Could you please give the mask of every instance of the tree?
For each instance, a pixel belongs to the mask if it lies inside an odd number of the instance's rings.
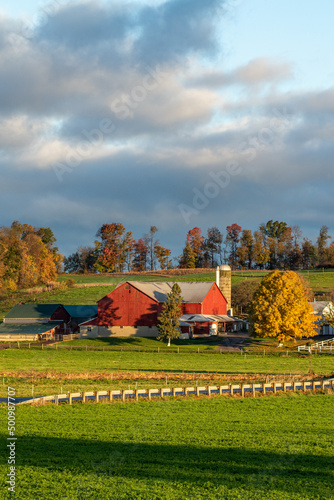
[[[223,237],[221,233],[218,228],[214,226],[208,229],[207,233],[207,237],[204,242],[205,251],[207,252],[210,258],[211,267],[215,267],[217,265],[217,261],[215,259],[215,255],[221,255],[221,248]]]
[[[189,242],[187,242],[185,248],[183,249],[183,253],[179,258],[179,267],[182,269],[188,269],[188,268],[192,269],[196,267],[196,255],[191,246]]]
[[[314,314],[312,316],[312,308],[308,301],[304,285],[297,274],[292,271],[273,271],[262,280],[250,306],[251,314],[250,313],[251,335],[261,337],[273,337],[280,341],[293,340],[304,337],[308,337],[316,335]]]
[[[170,258],[171,252],[171,250],[163,247],[159,245],[156,243],[154,247],[154,253],[155,257],[158,261],[160,266],[161,271],[162,270],[170,268],[171,264]]]
[[[140,238],[134,245],[134,250],[133,269],[137,271],[144,271],[146,270],[147,262],[147,257],[149,250],[147,242],[144,238],[142,239]]]
[[[98,271],[102,272],[123,271],[124,266],[127,258],[128,247],[132,244],[132,232],[127,232],[123,224],[119,223],[114,223],[110,224],[103,224],[97,233],[97,237],[101,239],[101,241],[95,241],[95,251],[98,255],[98,261],[95,266]]]
[[[149,246],[150,266],[150,271],[154,270],[155,257],[155,253],[154,250],[156,245],[159,245],[159,241],[157,240],[154,241],[154,236],[158,229],[156,226],[151,226],[150,229],[149,236],[148,234]]]
[[[158,337],[159,340],[168,339],[168,346],[170,346],[171,339],[179,337],[180,333],[179,329],[180,325],[179,319],[182,314],[182,302],[181,291],[180,286],[176,283],[174,283],[171,292],[167,295],[167,299],[162,306],[162,310],[159,316],[158,321],[159,336]]]
[[[252,279],[248,280],[248,279],[232,287],[232,307],[237,309],[238,312],[248,313],[250,304],[252,301],[255,294],[259,287],[259,281]]]
[[[235,223],[234,222],[231,226],[227,226],[226,231],[227,229],[227,233],[226,240],[230,247],[231,248],[230,253],[229,261],[232,268],[236,267],[237,261],[237,247],[239,240],[239,235],[242,230],[241,226],[240,226]]]
[[[331,237],[328,233],[329,229],[327,226],[323,225],[320,230],[319,235],[317,239],[317,245],[319,261],[319,266],[323,267],[327,265],[328,255],[328,251],[327,240],[331,239]]]
[[[236,255],[238,263],[242,268],[246,268],[251,269],[253,262],[254,240],[251,230],[243,230],[241,236],[240,241],[240,245],[236,251]]]

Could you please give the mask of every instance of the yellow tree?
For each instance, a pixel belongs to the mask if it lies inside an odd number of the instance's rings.
[[[304,337],[316,336],[315,321],[312,308],[308,301],[307,292],[304,284],[296,273],[292,271],[281,272],[279,271],[273,271],[262,280],[251,304],[251,312],[250,316],[251,332],[252,336],[265,337],[273,337],[280,341],[293,340]]]

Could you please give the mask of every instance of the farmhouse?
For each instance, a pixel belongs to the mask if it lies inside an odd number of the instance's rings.
[[[60,335],[75,332],[79,330],[79,325],[86,321],[94,319],[97,315],[97,305],[74,305],[67,306],[59,304],[16,304],[5,317],[3,322],[0,326],[0,341],[27,341],[48,340],[53,339],[56,335]]]
[[[314,301],[309,303],[313,309],[313,314],[317,316],[318,332],[321,335],[327,335],[332,336],[334,335],[334,331],[333,327],[326,324],[322,325],[322,322],[326,316],[334,313],[334,307],[331,301]]]
[[[71,317],[61,304],[16,304],[4,318],[3,322],[0,326],[0,341],[16,340],[14,341],[27,340],[33,341],[38,340],[47,340],[53,338],[55,334],[65,333],[69,328]]]
[[[158,317],[167,298],[167,294],[171,292],[173,283],[167,282],[140,282],[128,281],[119,285],[110,293],[98,302],[98,318],[80,325],[80,338],[90,337],[133,336],[157,337],[158,333]],[[209,334],[235,329],[241,322],[227,314],[231,301],[231,269],[227,266],[221,266],[216,273],[216,282],[178,282],[181,289],[182,303],[181,331],[189,336]]]

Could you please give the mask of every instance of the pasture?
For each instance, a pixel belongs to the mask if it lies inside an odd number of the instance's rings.
[[[255,500],[316,500],[333,498],[333,398],[329,395],[290,395],[237,399],[227,398],[183,399],[134,403],[88,404],[16,408],[17,465],[16,474],[16,497],[31,500],[36,498],[146,500],[198,500],[202,499]],[[1,407],[0,429],[3,449],[6,450],[6,409]],[[1,462],[1,492],[5,492],[7,467],[5,453]]]
[[[214,353],[207,354],[204,349],[199,352],[188,352],[186,346],[184,351],[176,352],[144,352],[120,350],[114,351],[78,350],[53,348],[9,349],[0,351],[0,360],[2,383],[0,387],[0,397],[5,397],[6,385],[15,384],[17,396],[30,396],[33,389],[34,395],[39,396],[69,391],[127,389],[168,386],[172,387],[185,383],[207,383],[219,385],[224,382],[249,380],[255,382],[282,380],[293,381],[294,377],[310,379],[316,376],[320,377],[331,376],[334,369],[333,356],[324,354],[310,356],[270,356],[261,354],[229,353],[220,354],[218,350]]]

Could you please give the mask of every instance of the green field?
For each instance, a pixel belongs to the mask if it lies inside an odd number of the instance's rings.
[[[0,397],[5,397],[6,386],[14,384],[18,396],[30,396],[34,389],[34,395],[39,396],[65,392],[74,392],[86,390],[106,390],[142,387],[149,388],[165,386],[193,385],[197,382],[217,384],[235,380],[269,381],[282,380],[292,381],[294,377],[303,377],[311,380],[314,376],[327,377],[334,373],[334,358],[330,355],[316,355],[311,357],[275,356],[229,353],[220,354],[190,353],[168,353],[125,351],[56,350],[52,347],[45,349],[11,349],[0,351],[0,360],[2,383],[0,387]]]
[[[239,399],[223,398],[188,399],[120,404],[77,404],[72,406],[16,407],[17,462],[15,498],[34,499],[50,499],[185,500],[219,499],[234,500],[320,500],[333,498],[333,447],[334,443],[333,422],[333,397],[328,395],[294,395]],[[2,449],[7,450],[6,410],[0,407]],[[0,492],[6,492],[6,451],[2,455]]]

